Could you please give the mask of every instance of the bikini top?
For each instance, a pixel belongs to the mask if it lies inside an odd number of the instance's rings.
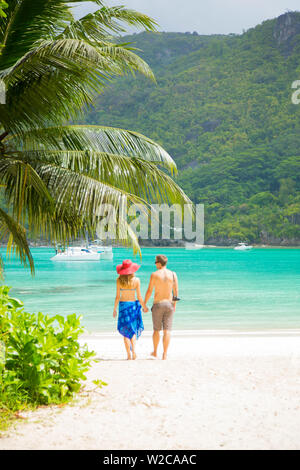
[[[120,288],[120,291],[127,290],[134,290],[135,292],[136,288]]]

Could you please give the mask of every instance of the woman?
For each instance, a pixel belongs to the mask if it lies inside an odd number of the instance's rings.
[[[114,307],[113,317],[117,317],[117,307],[119,303],[118,330],[124,338],[124,342],[127,354],[127,360],[136,360],[136,355],[135,348],[136,340],[141,334],[144,329],[141,310],[142,306],[145,313],[149,310],[145,305],[140,292],[140,281],[134,274],[141,266],[129,260],[124,260],[122,265],[118,265],[116,269],[119,276],[117,280],[117,290]],[[135,291],[137,295],[137,301],[135,298]]]

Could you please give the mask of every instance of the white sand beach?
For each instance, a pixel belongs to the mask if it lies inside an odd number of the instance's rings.
[[[291,331],[247,332],[174,332],[167,361],[150,359],[151,345],[151,333],[146,331],[138,341],[137,361],[126,361],[122,339],[117,333],[113,335],[94,334],[80,339],[97,352],[100,361],[94,364],[88,375],[88,380],[83,390],[72,404],[62,407],[42,407],[33,412],[20,413],[27,419],[21,419],[0,438],[0,449],[159,449],[175,450],[184,449],[300,449],[300,331]],[[107,387],[98,390],[92,382],[95,378],[108,382]]]

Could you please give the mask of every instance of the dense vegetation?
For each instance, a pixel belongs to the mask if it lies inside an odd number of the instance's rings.
[[[185,33],[141,33],[121,39],[142,50],[139,54],[147,61],[154,71],[157,79],[157,85],[130,77],[115,80],[107,91],[97,99],[93,110],[86,115],[84,122],[91,124],[107,123],[112,126],[138,130],[161,144],[174,158],[180,170],[177,181],[195,203],[205,203],[205,243],[230,243],[234,240],[244,239],[251,242],[266,243],[300,244],[300,106],[292,104],[292,83],[300,78],[300,13],[290,12],[276,19],[266,21],[241,35],[203,36]]]
[[[78,392],[81,386],[81,381],[86,379],[85,373],[90,366],[91,358],[94,354],[78,344],[78,337],[83,331],[79,318],[74,314],[65,318],[59,315],[53,316],[44,315],[40,312],[36,315],[25,312],[21,301],[10,296],[8,286],[1,286],[0,291],[0,430],[13,413],[26,408],[43,404],[64,403],[70,400],[75,392]],[[105,384],[101,382],[96,385],[100,386]]]

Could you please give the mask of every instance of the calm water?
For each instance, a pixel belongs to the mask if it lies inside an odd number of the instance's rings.
[[[196,251],[188,251],[184,249],[162,249],[144,248],[142,252],[142,266],[138,272],[142,286],[142,294],[145,294],[150,273],[155,269],[154,263],[155,255],[159,253],[166,254],[169,259],[168,267],[178,273],[181,300],[178,304],[174,324],[174,329],[235,329],[300,328],[300,249],[254,249],[248,252],[237,252],[232,249],[208,248]],[[51,262],[50,257],[54,255],[54,250],[47,248],[32,249],[36,267],[36,277],[32,279],[28,270],[23,269],[17,261],[12,260],[5,263],[5,283],[13,287],[12,294],[23,300],[28,311],[67,315],[74,312],[83,315],[83,323],[89,331],[113,331],[116,324],[112,314],[115,293],[116,265],[121,263],[123,259],[129,258],[133,259],[131,250],[119,248],[114,250],[114,260],[95,262]],[[151,311],[144,316],[145,328],[151,329]]]

